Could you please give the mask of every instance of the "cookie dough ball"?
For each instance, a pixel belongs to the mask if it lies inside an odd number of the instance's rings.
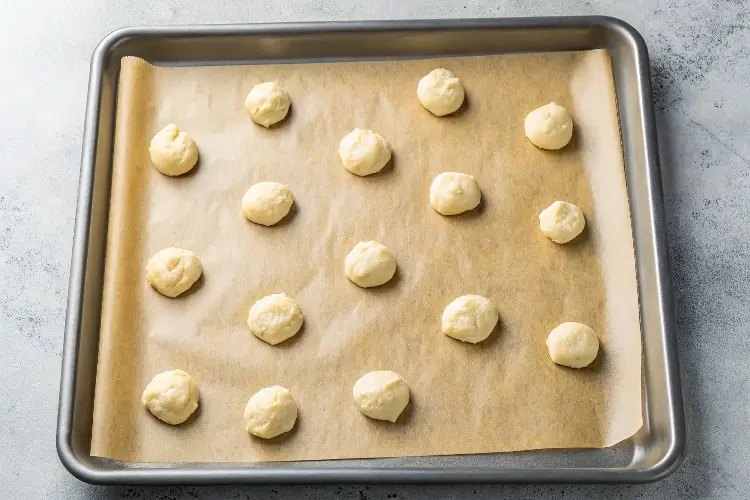
[[[242,198],[242,211],[246,218],[252,222],[266,226],[275,225],[288,214],[293,204],[293,196],[291,190],[286,186],[282,184],[274,182],[262,182],[252,185]]]
[[[473,176],[467,174],[455,172],[444,172],[435,177],[430,188],[430,202],[433,208],[439,213],[443,215],[456,215],[473,209],[478,206],[481,200],[481,192],[478,184],[476,180]]]
[[[169,247],[160,251],[150,258],[146,266],[147,279],[150,285],[162,294],[169,297],[174,298],[188,290],[200,277],[202,273],[202,265],[197,255],[188,250],[173,247]]]
[[[417,93],[419,99],[423,107],[438,117],[450,114],[458,110],[461,106],[465,97],[465,93],[464,88],[460,80],[449,70],[442,68],[438,68],[433,70],[421,79],[418,84]]]
[[[257,85],[250,91],[245,100],[245,107],[249,115],[254,122],[265,127],[268,127],[281,121],[287,116],[291,103],[291,99],[285,90],[274,82],[266,82]]]
[[[247,432],[258,437],[269,439],[289,431],[294,427],[297,416],[297,406],[289,390],[280,386],[272,386],[260,390],[249,399],[244,412],[244,418]]]
[[[555,150],[560,149],[567,145],[571,139],[573,131],[573,124],[571,116],[565,108],[554,103],[551,103],[534,110],[527,115],[524,122],[525,135],[534,145],[540,148],[550,150]]]
[[[303,315],[295,301],[282,292],[264,297],[256,302],[251,308],[248,315],[247,324],[251,331],[255,336],[271,345],[275,345],[288,339],[297,334],[303,323]]]
[[[193,377],[181,370],[167,371],[157,374],[146,387],[142,395],[142,403],[155,417],[169,424],[174,425],[180,424],[186,421],[198,407],[199,397],[199,392],[197,384]]]
[[[541,212],[539,216],[540,228],[543,234],[553,241],[559,244],[563,244],[569,242],[581,233],[585,226],[585,219],[583,213],[580,208],[575,205],[562,201],[556,201]]]
[[[395,422],[406,407],[410,399],[410,390],[407,382],[399,375],[391,371],[372,371],[362,376],[353,386],[353,398],[360,412],[373,419]]]
[[[486,298],[478,295],[465,295],[453,300],[445,309],[442,316],[442,332],[446,335],[461,341],[471,343],[477,343],[486,339],[494,329],[499,319],[499,314],[492,302]]]
[[[160,131],[152,138],[149,148],[150,157],[155,167],[162,173],[169,176],[178,176],[186,173],[192,169],[197,163],[199,155],[198,148],[195,142],[191,136],[183,132],[174,124],[168,124],[165,128]]]
[[[345,260],[345,273],[349,280],[361,287],[366,288],[378,286],[387,282],[394,276],[396,269],[396,262],[394,257],[387,247],[376,241],[369,241],[365,242],[360,242],[350,251]]]
[[[551,331],[546,341],[549,351],[550,358],[557,364],[573,368],[583,368],[592,363],[598,354],[599,342],[597,335],[591,328],[583,324],[575,322],[564,322]]]
[[[344,167],[350,172],[360,176],[367,176],[378,172],[384,168],[391,158],[391,147],[387,140],[378,134],[370,130],[366,130],[357,128],[348,134],[340,141],[339,150],[339,154]]]

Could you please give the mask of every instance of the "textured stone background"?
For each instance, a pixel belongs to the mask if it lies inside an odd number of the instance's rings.
[[[4,498],[174,499],[187,498],[345,499],[550,498],[750,498],[750,429],[748,303],[750,276],[750,116],[747,89],[750,72],[750,4],[744,0],[498,1],[473,0],[267,1],[62,0],[0,3],[0,284],[0,489]],[[623,18],[643,33],[651,53],[665,185],[689,432],[689,453],[681,469],[660,484],[627,487],[601,486],[298,487],[184,488],[149,489],[92,487],[73,479],[59,463],[54,445],[61,350],[89,60],[95,46],[109,31],[127,25],[333,20],[569,15],[602,14]]]

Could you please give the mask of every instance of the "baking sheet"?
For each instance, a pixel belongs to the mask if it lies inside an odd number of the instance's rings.
[[[264,66],[156,68],[138,59],[123,58],[119,89],[113,178],[91,455],[143,462],[236,462],[435,455],[549,448],[606,447],[632,435],[641,427],[641,347],[632,238],[610,63],[605,50],[572,53],[528,54],[424,60]],[[192,373],[200,383],[201,407],[186,424],[172,428],[151,417],[140,404],[140,391],[155,373],[178,367]],[[396,426],[360,416],[351,400],[351,385],[362,373],[389,368],[402,374],[412,387],[412,403]],[[250,437],[245,431],[241,413],[250,394],[273,383],[290,387],[301,410],[295,431],[269,442]],[[440,313],[454,297],[471,292],[488,296],[499,308],[502,323],[483,345],[465,345],[440,334]],[[160,296],[145,283],[143,267],[152,253],[171,245],[192,249],[203,259],[205,274],[195,290],[175,300]],[[250,334],[244,322],[251,303],[265,295],[282,291],[296,298],[306,317],[302,332],[290,342],[270,347]],[[372,128],[387,137],[394,149],[394,162],[384,173],[361,179],[343,170],[336,154],[339,139],[354,127]],[[550,363],[544,342],[548,332],[562,321],[582,321],[596,329],[603,349],[592,368],[573,371]],[[195,137],[202,156],[196,171],[178,179],[162,176],[150,165],[147,149],[151,136],[171,121]],[[395,253],[399,267],[396,278],[382,288],[362,290],[343,277],[343,258],[357,241],[380,240]],[[538,151],[523,138],[522,121],[527,111],[553,100],[570,108],[576,125],[573,143],[560,152]],[[474,174],[483,190],[483,204],[473,213],[446,219],[430,209],[427,195],[432,177],[450,169]],[[248,186],[263,179],[286,183],[295,194],[295,212],[277,227],[253,226],[242,217],[239,201]],[[416,83],[430,68],[446,66],[463,78],[468,100],[456,116],[437,119],[421,108],[415,96]],[[243,107],[244,96],[254,84],[277,80],[293,97],[288,120],[268,131],[251,123]],[[558,247],[538,232],[537,213],[557,198],[576,203],[585,211],[588,229],[576,243]]]

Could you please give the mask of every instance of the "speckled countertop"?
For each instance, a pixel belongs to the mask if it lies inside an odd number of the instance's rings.
[[[12,499],[63,498],[115,499],[211,499],[215,498],[318,499],[578,498],[719,499],[750,499],[750,334],[750,261],[750,101],[747,90],[750,73],[750,4],[745,0],[547,0],[509,1],[459,0],[374,0],[367,2],[308,0],[262,1],[72,0],[3,3],[0,10],[0,283],[0,497]],[[91,487],[76,480],[59,464],[54,445],[63,325],[79,170],[80,149],[90,56],[98,41],[110,31],[128,25],[334,20],[572,15],[603,14],[622,18],[638,29],[646,39],[651,57],[664,179],[689,433],[688,456],[679,471],[660,483],[641,486],[378,486],[187,488],[144,489]]]

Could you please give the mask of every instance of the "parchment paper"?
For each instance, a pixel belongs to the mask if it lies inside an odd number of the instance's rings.
[[[135,58],[122,59],[91,455],[146,462],[274,461],[458,454],[548,448],[605,447],[629,437],[641,427],[641,345],[632,236],[610,63],[605,51],[401,61],[254,66],[157,68]],[[187,423],[172,428],[151,416],[140,404],[141,391],[154,374],[178,367],[195,376],[202,392],[199,410]],[[357,377],[376,369],[394,369],[411,383],[412,403],[396,425],[370,420],[356,410],[350,393]],[[299,419],[293,432],[268,442],[247,435],[242,417],[247,398],[262,387],[276,384],[290,388],[299,406]],[[501,325],[485,343],[469,346],[440,333],[441,311],[453,298],[465,294],[484,294],[499,307]],[[150,256],[168,245],[192,249],[202,260],[206,272],[194,290],[176,299],[165,298],[147,285],[143,269]],[[280,291],[297,299],[306,321],[295,339],[273,347],[253,337],[246,326],[247,310],[256,299]],[[344,171],[337,154],[338,141],[355,126],[376,130],[392,142],[393,164],[376,176],[361,178]],[[549,331],[563,321],[585,322],[599,333],[603,347],[594,366],[579,371],[551,363],[544,342]],[[150,163],[147,150],[151,136],[171,121],[195,137],[201,153],[197,170],[180,178],[164,177]],[[343,277],[344,256],[359,240],[378,239],[392,250],[398,261],[397,276],[384,287],[362,290]],[[573,143],[557,153],[538,150],[523,137],[524,114],[552,100],[566,106],[573,113],[575,128]],[[463,171],[478,178],[484,201],[473,213],[444,218],[429,207],[428,194],[431,178],[443,171]],[[260,227],[243,219],[240,198],[251,184],[266,179],[288,184],[295,196],[294,212],[276,227]],[[416,99],[416,82],[430,70],[442,66],[454,70],[466,86],[467,102],[455,116],[436,119]],[[293,103],[288,120],[269,130],[251,123],[243,107],[244,97],[257,82],[275,80],[290,92]],[[537,214],[558,198],[580,205],[587,219],[587,231],[573,243],[560,247],[539,232]]]

